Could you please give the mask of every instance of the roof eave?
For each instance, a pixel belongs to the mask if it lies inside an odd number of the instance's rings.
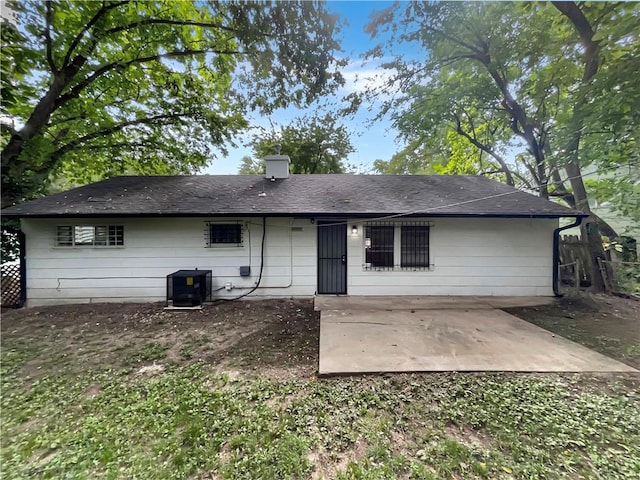
[[[147,213],[105,212],[101,213],[72,213],[2,214],[6,218],[18,219],[25,218],[43,219],[58,218],[166,218],[189,217],[236,217],[240,216],[253,217],[288,217],[317,218],[321,217],[330,218],[342,217],[347,218],[376,218],[385,217],[389,218],[418,217],[463,218],[544,218],[551,219],[571,217],[576,218],[587,218],[588,214],[577,212],[555,213],[525,213],[519,212],[497,213],[450,213],[442,212],[405,214],[401,212],[349,212],[345,213],[317,212],[243,212],[222,213],[216,212]]]

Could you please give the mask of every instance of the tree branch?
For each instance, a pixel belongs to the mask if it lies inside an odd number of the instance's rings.
[[[514,181],[511,172],[503,158],[499,155],[489,146],[477,140],[475,132],[471,135],[463,129],[459,117],[454,113],[456,120],[456,132],[468,140],[472,144],[482,151],[484,151],[492,157],[500,164],[502,171],[505,175],[507,184],[514,187]]]
[[[53,59],[52,48],[51,27],[53,15],[52,6],[52,0],[46,0],[45,29],[44,33],[45,37],[45,44],[46,56],[47,62],[51,70],[54,75],[58,73],[58,70],[55,64]]]
[[[537,189],[532,186],[530,181],[525,177],[519,173],[515,171],[511,170],[511,174],[516,178],[521,181],[524,185],[524,186],[530,190],[534,191]]]
[[[482,61],[481,57],[477,54],[473,53],[474,54],[463,54],[455,55],[438,60],[438,64],[442,66],[446,66],[459,60],[469,59],[472,60]]]
[[[545,171],[544,154],[540,144],[536,138],[533,126],[529,121],[526,113],[522,107],[511,94],[508,87],[506,79],[503,75],[503,72],[499,72],[491,63],[490,57],[487,52],[487,62],[485,66],[502,94],[503,100],[503,106],[512,119],[511,127],[514,132],[524,138],[535,160],[537,173],[533,176],[539,181],[539,194],[545,199],[548,194]],[[518,123],[522,129],[518,128]]]
[[[63,67],[69,64],[72,55],[80,42],[84,36],[99,20],[103,16],[111,10],[119,7],[130,2],[130,0],[125,0],[108,5],[104,4],[84,26],[71,43],[64,58]]]
[[[477,54],[482,54],[482,51],[478,50],[475,46],[467,43],[455,37],[433,27],[427,26],[426,25],[426,29],[430,30],[435,33],[443,37],[457,45],[465,48],[472,52],[474,52]]]
[[[551,185],[553,189],[550,194],[555,197],[560,198],[565,201],[569,207],[576,208],[576,200],[574,194],[566,189],[558,169],[555,168],[551,171],[550,176],[552,181]]]
[[[103,75],[113,70],[121,70],[135,64],[140,64],[153,62],[165,58],[174,58],[208,53],[236,55],[246,55],[246,52],[228,50],[228,51],[204,49],[196,50],[188,49],[186,50],[176,51],[144,57],[137,58],[126,62],[114,62],[103,66],[93,72],[93,73],[77,84],[67,93],[58,98],[55,105],[56,109],[73,99],[78,97],[84,89]]]
[[[82,137],[77,138],[53,152],[41,165],[36,168],[26,162],[21,162],[17,164],[9,164],[8,167],[12,167],[11,176],[19,177],[28,169],[35,175],[42,175],[50,171],[64,154],[76,148],[80,148],[82,144],[94,139],[110,135],[130,126],[139,125],[150,125],[162,120],[178,119],[189,116],[189,113],[181,113],[177,114],[165,114],[133,120],[121,123],[108,128],[91,133]],[[2,156],[3,166],[5,166],[5,157]]]
[[[529,172],[536,183],[537,184],[537,188],[539,188],[542,182],[542,181],[539,177],[538,179],[538,174],[535,168],[529,163],[525,161],[521,162]]]
[[[136,28],[141,26],[154,25],[192,26],[207,28],[214,28],[236,34],[243,32],[241,30],[226,26],[221,24],[208,22],[203,22],[184,20],[178,20],[166,19],[153,18],[142,20],[125,25],[123,25],[106,30],[99,36],[102,37]],[[260,35],[265,36],[270,36],[267,34],[260,31]]]
[[[570,20],[577,32],[585,49],[585,60],[586,64],[583,74],[583,83],[587,82],[597,73],[599,66],[599,45],[600,41],[594,41],[593,37],[595,33],[589,21],[579,7],[574,2],[558,1],[553,2],[554,7]]]
[[[180,119],[192,115],[188,113],[175,113],[173,114],[164,114],[123,122],[105,129],[93,132],[87,135],[75,139],[69,143],[61,147],[51,154],[50,159],[53,159],[53,164],[64,154],[74,149],[91,140],[116,133],[128,127],[138,125],[149,125],[157,123],[161,120],[171,120]]]
[[[120,143],[107,144],[97,145],[87,145],[75,147],[84,150],[102,150],[106,149],[110,150],[122,147],[128,148],[135,147],[148,147],[148,144],[143,142],[122,142]]]

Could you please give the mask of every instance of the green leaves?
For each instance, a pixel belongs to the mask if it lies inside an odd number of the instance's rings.
[[[554,478],[569,475],[580,477],[632,478],[637,472],[640,416],[634,386],[612,379],[604,392],[600,380],[581,377],[447,374],[382,378],[284,381],[247,376],[231,381],[202,362],[187,366],[176,366],[152,376],[135,376],[113,371],[50,376],[29,385],[22,382],[15,367],[3,372],[3,436],[2,467],[5,478],[57,478],[65,474],[78,478],[92,477],[197,478],[213,473],[221,478],[245,479],[264,478],[303,479],[315,473],[345,479],[441,478]],[[3,348],[3,365],[24,362],[24,356]]]
[[[43,186],[54,177],[68,185],[122,173],[188,173],[202,168],[246,126],[245,111],[259,109],[264,113],[293,103],[301,105],[337,88],[343,83],[334,54],[339,46],[333,37],[340,27],[335,18],[327,14],[323,5],[309,2],[143,2],[133,1],[85,2],[26,2],[17,3],[18,27],[2,29],[3,113],[13,119],[20,128],[2,137],[3,205],[40,193],[33,185]]]
[[[407,152],[422,151],[423,171],[433,168],[442,173],[487,173],[521,187],[570,199],[565,193],[576,188],[562,171],[566,164],[579,162],[578,167],[612,171],[624,165],[633,167],[640,152],[636,140],[640,119],[632,107],[640,91],[632,73],[640,69],[640,38],[637,30],[638,4],[588,3],[566,7],[574,14],[584,15],[587,30],[591,29],[599,48],[596,74],[586,82],[584,74],[595,66],[585,53],[583,37],[570,18],[549,4],[410,2],[374,17],[368,29],[375,35],[386,31],[385,43],[369,52],[370,58],[394,58],[383,66],[392,73],[389,82],[373,94],[374,98],[389,89],[398,93],[390,100],[385,100],[384,111],[389,112],[407,145]],[[413,52],[402,57],[393,56],[397,48]],[[395,168],[391,171],[412,170],[407,155],[404,168]]]
[[[298,174],[344,173],[347,167],[344,163],[350,153],[354,151],[350,139],[350,134],[344,125],[339,124],[335,116],[328,114],[322,116],[316,115],[297,119],[290,124],[279,129],[265,130],[259,135],[255,136],[252,144],[255,156],[259,159],[263,159],[267,155],[272,155],[276,145],[280,145],[282,154],[289,155],[291,160],[290,173]],[[256,162],[245,156],[239,172],[243,174],[255,174],[264,172],[263,162]]]

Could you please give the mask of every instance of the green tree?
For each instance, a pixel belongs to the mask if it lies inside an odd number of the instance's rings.
[[[259,175],[265,173],[265,165],[263,161],[259,159],[255,159],[250,156],[243,156],[241,160],[241,165],[238,171],[239,174],[244,175]]]
[[[288,155],[291,160],[290,172],[296,174],[344,173],[348,168],[345,162],[350,153],[354,151],[348,130],[336,120],[335,116],[328,114],[321,116],[316,114],[310,117],[306,116],[295,120],[291,124],[277,129],[265,130],[254,138],[252,145],[255,157],[261,159],[268,155],[273,155],[276,145],[280,145],[282,154]],[[248,157],[244,157],[239,173],[244,174],[264,173],[264,161],[253,161]]]
[[[588,215],[581,231],[591,246],[593,279],[600,279],[596,258],[603,255],[599,229],[616,234],[591,212],[582,174],[584,168],[607,170],[621,166],[614,159],[637,160],[638,120],[620,97],[613,102],[607,98],[626,87],[632,100],[638,98],[638,87],[632,72],[637,71],[640,52],[637,24],[638,4],[584,3],[560,2],[552,4],[413,2],[381,11],[368,27],[374,37],[382,30],[389,31],[392,40],[370,52],[372,57],[385,57],[399,42],[421,45],[426,53],[423,58],[395,59],[383,65],[395,72],[386,88],[397,93],[385,105],[382,113],[389,113],[407,142],[424,142],[432,149],[446,145],[450,156],[441,171],[445,173],[488,173],[499,176],[507,183],[535,190],[543,197],[556,197]],[[626,137],[626,142],[615,141]]]
[[[31,0],[16,2],[17,26],[4,22],[2,30],[2,115],[13,120],[2,124],[2,207],[39,194],[52,178],[59,175],[79,183],[126,172],[145,174],[191,172],[209,163],[213,148],[222,149],[246,123],[245,112],[253,109],[265,113],[290,104],[303,105],[341,85],[340,62],[333,55],[339,46],[333,37],[340,27],[320,2],[217,2],[106,0],[100,2]]]
[[[390,160],[376,159],[373,163],[373,171],[379,174],[401,175],[416,174],[436,174],[435,169],[439,164],[437,159],[449,159],[443,150],[436,150],[426,143],[419,140],[414,140],[401,150],[393,155]]]

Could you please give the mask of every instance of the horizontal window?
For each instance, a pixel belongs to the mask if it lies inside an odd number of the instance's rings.
[[[400,223],[384,222],[370,222],[365,225],[364,246],[365,260],[364,268],[368,270],[428,270],[430,266],[429,259],[429,233],[430,225],[426,222],[404,222]]]
[[[57,227],[56,240],[56,246],[63,247],[116,247],[124,245],[124,227],[121,225],[101,225],[97,226],[89,225],[64,225]]]
[[[238,222],[239,223],[207,223],[206,238],[207,247],[222,246],[243,246],[243,224]]]

